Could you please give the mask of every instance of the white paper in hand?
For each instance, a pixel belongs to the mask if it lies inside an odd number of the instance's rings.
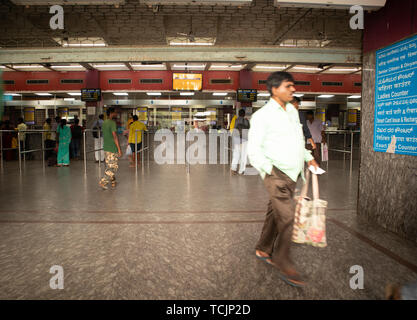
[[[316,171],[316,168],[312,165],[310,165],[309,168],[310,171],[315,174],[320,175],[326,172],[327,171],[325,171],[319,167],[318,167]]]

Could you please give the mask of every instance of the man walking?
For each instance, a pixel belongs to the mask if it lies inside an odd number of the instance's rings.
[[[294,192],[298,176],[303,174],[305,160],[309,165],[318,166],[309,151],[305,149],[305,142],[297,111],[291,103],[295,89],[293,76],[286,72],[274,72],[267,78],[267,88],[271,95],[269,102],[252,116],[248,142],[248,153],[251,164],[259,171],[270,198],[264,224],[260,238],[256,246],[256,256],[277,268],[281,278],[289,284],[295,286],[304,286],[305,282],[295,269],[290,257],[290,251],[295,209]]]
[[[107,111],[108,119],[104,121],[102,125],[103,139],[103,146],[105,157],[105,166],[104,177],[100,180],[99,185],[104,189],[108,189],[107,184],[111,183],[112,187],[116,187],[116,179],[115,174],[118,168],[118,160],[122,155],[117,134],[117,129],[116,122],[113,120],[116,115],[115,109],[111,106]]]
[[[100,161],[103,162],[105,157],[103,147],[103,138],[102,127],[104,120],[104,115],[100,114],[98,119],[94,122],[93,126],[93,130],[99,130],[100,132],[100,137],[99,139],[99,134],[97,131],[93,131],[94,142],[95,156],[95,161],[98,162]]]

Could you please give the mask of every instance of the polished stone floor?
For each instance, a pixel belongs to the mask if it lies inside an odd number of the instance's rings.
[[[117,177],[119,184],[115,190],[100,190],[97,183],[104,170],[93,162],[88,163],[85,175],[83,162],[74,160],[68,168],[43,167],[39,161],[29,161],[20,175],[17,163],[6,163],[0,174],[0,299],[383,299],[386,283],[405,283],[417,279],[417,245],[383,229],[358,220],[356,215],[358,184],[358,164],[354,163],[354,171],[349,173],[349,161],[330,161],[328,172],[320,178],[320,197],[328,201],[327,224],[328,245],[325,249],[294,244],[292,253],[299,270],[308,279],[308,285],[303,289],[290,287],[282,281],[272,267],[254,257],[254,247],[261,231],[267,200],[267,195],[259,175],[231,176],[227,165],[192,165],[188,176],[184,165],[165,165],[147,164],[137,170],[128,167],[127,161],[121,161]],[[50,286],[50,268],[54,265],[62,266],[64,273],[64,290],[53,290]],[[364,289],[350,289],[350,267],[360,265],[364,272]]]

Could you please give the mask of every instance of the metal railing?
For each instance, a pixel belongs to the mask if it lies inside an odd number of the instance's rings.
[[[135,164],[135,170],[137,174],[138,164],[138,153],[141,153],[141,159],[142,157],[141,165],[143,166],[144,162],[145,150],[147,154],[147,158],[148,164],[150,159],[149,154],[149,133],[146,134],[146,147],[145,144],[145,138],[144,140],[145,135],[145,131],[141,130],[135,130],[135,150],[134,154]],[[142,145],[141,150],[137,151],[138,139],[138,131],[142,132],[141,133],[141,141]]]
[[[328,147],[328,151],[338,152],[343,153],[343,158],[344,162],[346,160],[345,158],[346,154],[348,154],[350,159],[350,171],[352,171],[353,161],[353,152],[354,138],[354,134],[359,133],[361,132],[359,131],[343,130],[337,130],[333,131],[325,131],[326,137],[327,137],[326,142]],[[343,134],[343,149],[331,149],[330,146],[330,135],[334,135],[337,134]],[[350,135],[350,149],[346,151],[346,138],[349,133]],[[328,160],[327,162],[327,171],[328,169]]]
[[[0,152],[1,156],[0,165],[2,170],[4,168],[3,159],[3,151],[14,150],[18,150],[19,171],[22,172],[22,154],[23,158],[24,165],[26,160],[26,154],[36,152],[42,152],[42,163],[45,168],[45,158],[44,151],[55,149],[53,148],[45,148],[44,142],[45,143],[43,134],[47,132],[51,133],[54,131],[46,130],[0,130]],[[42,134],[41,141],[41,148],[39,149],[26,150],[26,144],[25,142],[26,138],[26,134]],[[13,148],[3,148],[3,132],[8,132],[17,133],[17,147]],[[20,138],[22,134],[25,134],[25,138],[23,140],[23,151],[20,142],[21,142]]]
[[[97,130],[91,129],[85,129],[83,133],[83,143],[84,149],[83,147],[84,163],[84,172],[87,173],[87,153],[95,152],[99,151],[99,152],[103,150],[103,146],[101,143],[102,134],[100,130],[96,129]],[[137,154],[140,153],[142,158],[142,164],[143,164],[145,157],[144,151],[148,152],[147,153],[147,160],[149,164],[149,134],[144,134],[143,130],[135,130],[135,167],[137,172],[138,163],[137,162]],[[99,148],[95,148],[91,150],[86,151],[86,134],[89,132],[97,132],[99,141]],[[137,151],[137,142],[138,138],[137,133],[138,131],[142,131],[141,135],[142,146],[141,150]],[[98,158],[99,166],[101,168],[101,154],[99,154]],[[144,145],[144,141],[146,141],[146,148]]]
[[[83,149],[84,167],[84,171],[86,174],[87,170],[87,153],[95,152],[103,150],[103,146],[101,144],[101,130],[97,129],[96,130],[92,129],[85,129],[83,132]],[[96,150],[94,146],[94,149],[87,151],[86,148],[86,133],[88,132],[92,132],[90,133],[97,132],[98,132],[99,146],[98,150],[97,148]],[[99,163],[99,167],[101,167],[101,155],[99,152],[98,161]]]

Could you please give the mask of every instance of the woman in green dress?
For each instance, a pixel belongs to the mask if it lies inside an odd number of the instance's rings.
[[[57,165],[60,166],[69,166],[70,161],[69,158],[69,147],[71,140],[71,132],[70,128],[65,125],[67,124],[66,119],[62,119],[60,124],[57,129],[59,145],[58,146]]]

